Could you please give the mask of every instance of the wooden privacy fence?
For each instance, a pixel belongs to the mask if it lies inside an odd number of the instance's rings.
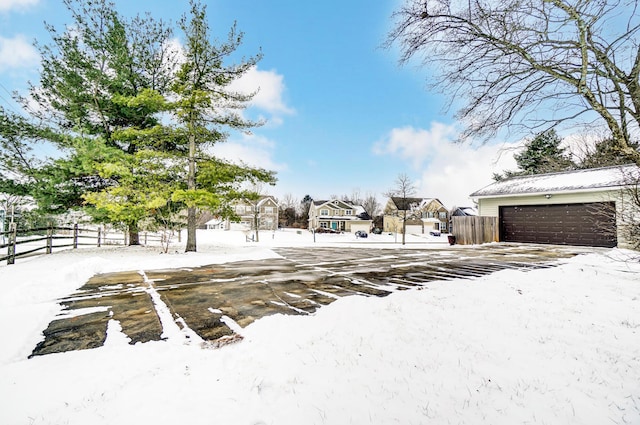
[[[455,236],[457,244],[465,245],[495,242],[499,242],[499,232],[498,217],[470,216],[452,216],[452,234]]]
[[[18,232],[15,223],[11,223],[7,232],[0,232],[0,262],[6,260],[8,265],[15,263],[16,258],[22,258],[37,255],[53,253],[53,249],[66,248],[76,249],[80,246],[95,246],[100,247],[104,244],[126,244],[126,233],[109,235],[101,228],[94,229],[80,228],[77,224],[72,227],[51,227],[31,229],[27,232]],[[159,236],[143,234],[144,244],[149,240],[160,240]],[[6,255],[1,254],[6,248]]]

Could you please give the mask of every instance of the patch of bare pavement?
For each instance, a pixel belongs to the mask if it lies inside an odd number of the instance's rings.
[[[353,295],[382,297],[396,291],[425,287],[429,282],[463,278],[471,279],[505,269],[533,269],[556,266],[560,259],[571,257],[585,251],[574,247],[552,247],[494,244],[480,247],[420,250],[337,248],[278,248],[273,250],[283,258],[254,261],[245,261],[181,269],[121,272],[96,275],[75,293],[61,300],[62,312],[43,332],[44,340],[35,347],[31,356],[98,347],[105,343],[109,320],[118,320],[131,344],[163,339],[163,329],[159,314],[159,306],[168,308],[174,321],[183,329],[187,327],[203,340],[214,344],[222,338],[234,337],[239,326],[244,327],[261,317],[278,313],[295,315],[309,314],[341,297]]]

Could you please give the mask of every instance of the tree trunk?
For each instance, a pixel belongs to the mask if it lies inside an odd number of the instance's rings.
[[[195,160],[196,142],[193,130],[189,136],[189,152],[188,175],[188,179],[187,184],[188,190],[194,191],[196,188],[196,173]],[[187,226],[187,239],[185,252],[196,252],[196,211],[195,207],[188,207]]]
[[[256,205],[253,207],[255,208],[254,217],[255,238],[255,242],[259,242],[259,215],[258,208],[260,208]]]
[[[139,232],[138,228],[137,223],[130,223],[128,227],[129,239],[129,246],[138,245],[140,245],[139,236]]]
[[[402,229],[402,245],[405,245],[406,225],[406,215],[407,217],[406,210],[404,213]],[[406,205],[406,200],[405,203]]]
[[[196,211],[195,207],[190,207],[192,208],[188,208],[187,223],[187,240],[186,245],[185,252],[196,252]]]

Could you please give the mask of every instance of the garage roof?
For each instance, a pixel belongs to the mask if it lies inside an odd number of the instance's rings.
[[[630,181],[640,182],[640,168],[634,164],[629,165],[587,169],[564,172],[534,175],[520,176],[493,183],[471,194],[471,197],[478,198],[527,194],[548,193],[589,191],[628,186]]]

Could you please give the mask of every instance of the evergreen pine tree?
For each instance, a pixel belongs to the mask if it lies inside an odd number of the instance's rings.
[[[233,165],[219,160],[208,154],[206,148],[227,138],[226,129],[246,130],[261,124],[243,118],[237,111],[245,108],[253,95],[231,91],[229,85],[242,76],[257,63],[261,56],[253,56],[237,64],[230,65],[224,64],[242,43],[243,34],[236,31],[235,26],[230,29],[227,41],[218,45],[212,43],[210,31],[206,18],[206,7],[192,0],[190,4],[190,17],[184,16],[179,24],[186,37],[184,56],[185,60],[178,71],[172,88],[177,98],[172,107],[172,111],[180,124],[188,145],[186,190],[177,192],[172,199],[186,203],[187,209],[187,234],[186,251],[196,251],[196,209],[201,206],[221,206],[224,200],[247,195],[239,193],[231,182],[238,183],[245,181],[274,183],[275,179],[272,173],[265,170]],[[215,188],[224,190],[216,193]]]
[[[605,139],[596,143],[593,150],[587,153],[583,159],[579,162],[579,168],[593,168],[628,164],[634,162],[633,158],[626,155],[618,149],[616,147],[612,139]],[[630,142],[630,146],[636,150],[640,150],[640,145],[636,142]]]
[[[151,129],[158,125],[157,109],[147,108],[145,104],[131,105],[121,102],[122,97],[138,96],[146,90],[165,93],[171,80],[172,62],[175,56],[168,47],[172,31],[164,22],[155,20],[149,16],[125,20],[115,11],[113,3],[106,0],[63,0],[73,19],[73,25],[60,32],[51,26],[47,26],[54,42],[39,47],[42,57],[42,67],[39,86],[32,86],[30,96],[39,104],[37,108],[29,107],[25,98],[25,109],[36,119],[49,124],[50,134],[49,140],[63,153],[63,158],[38,169],[30,176],[35,183],[33,194],[42,209],[55,213],[83,205],[86,200],[85,194],[98,192],[119,184],[120,174],[104,179],[98,169],[91,167],[98,163],[93,156],[96,150],[115,149],[127,155],[134,155],[141,147],[139,141],[125,138],[127,128]],[[138,244],[138,222],[135,213],[125,223],[129,230],[129,244]],[[92,209],[97,219],[110,216],[104,212]],[[153,148],[161,151],[174,146],[155,146]]]
[[[555,130],[552,129],[538,134],[534,138],[525,144],[525,148],[521,153],[514,155],[518,168],[516,171],[506,171],[502,174],[494,174],[493,179],[499,181],[520,175],[539,174],[571,170],[577,167],[565,152],[565,148],[560,147],[562,140],[557,134]]]

